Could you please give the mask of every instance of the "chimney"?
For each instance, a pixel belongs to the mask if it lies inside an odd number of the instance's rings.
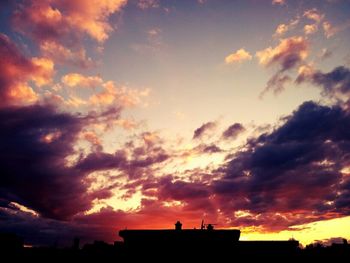
[[[175,225],[175,230],[181,230],[182,229],[182,225],[180,221],[177,221]]]

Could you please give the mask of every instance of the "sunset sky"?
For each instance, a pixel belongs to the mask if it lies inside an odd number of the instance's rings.
[[[350,0],[58,0],[0,1],[0,231],[21,235],[27,245],[69,245],[77,235],[86,243],[96,239],[111,242],[118,239],[118,230],[126,228],[171,228],[179,219],[185,228],[199,227],[202,219],[209,223],[218,223],[217,228],[237,228],[242,230],[241,240],[280,239],[295,238],[303,244],[339,237],[350,238]]]

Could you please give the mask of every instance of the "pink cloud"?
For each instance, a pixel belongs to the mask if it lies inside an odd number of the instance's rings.
[[[108,20],[112,14],[120,12],[127,2],[127,0],[93,0],[89,1],[79,0],[72,1],[68,0],[58,0],[42,1],[28,0],[22,4],[18,4],[12,19],[15,29],[19,32],[34,39],[39,45],[41,50],[44,55],[61,63],[67,61],[73,64],[85,67],[91,64],[91,59],[86,56],[86,52],[81,44],[83,36],[87,36],[101,44],[107,40],[113,29]]]
[[[0,58],[1,56],[0,65],[0,95],[2,102],[2,106],[24,104],[30,104],[36,102],[38,99],[38,95],[29,84],[31,80],[37,87],[41,87],[50,83],[54,72],[54,63],[50,59],[42,58],[34,58],[30,59],[26,57],[21,53],[13,42],[4,34],[0,34]]]

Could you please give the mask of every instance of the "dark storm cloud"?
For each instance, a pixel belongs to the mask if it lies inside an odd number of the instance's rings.
[[[241,133],[245,131],[245,129],[243,125],[239,123],[235,123],[230,126],[223,132],[222,137],[225,139],[233,139],[237,138],[237,136]]]
[[[214,122],[208,122],[201,125],[201,126],[194,131],[193,139],[198,139],[203,137],[206,133],[211,131],[216,127],[216,123]]]
[[[184,214],[188,211],[196,213],[205,213],[212,216],[216,216],[216,209],[214,203],[209,198],[212,192],[210,187],[208,183],[203,182],[199,181],[184,181],[183,179],[174,177],[169,175],[158,179],[152,179],[148,182],[143,182],[143,193],[150,197],[157,198],[157,202],[160,206],[164,202],[168,202],[177,201],[181,203],[181,208]]]
[[[350,72],[349,68],[342,66],[338,66],[331,71],[327,73],[323,73],[322,71],[314,71],[308,74],[299,74],[296,80],[296,83],[310,82],[316,85],[321,87],[325,95],[333,97],[337,97],[337,95],[350,95]]]
[[[126,157],[124,152],[123,151],[119,151],[113,154],[112,154],[101,152],[96,152],[90,153],[87,157],[83,158],[80,162],[77,163],[76,168],[77,168],[85,172],[90,172],[103,170],[114,169],[123,166],[126,162]]]
[[[162,200],[187,200],[191,202],[198,198],[207,198],[209,195],[209,191],[208,187],[204,184],[199,182],[198,183],[190,182],[186,182],[179,180],[173,180],[172,176],[168,176],[161,179],[158,184],[159,193],[158,194],[158,198]]]
[[[37,105],[19,108],[4,108],[0,110],[0,169],[1,173],[0,186],[0,197],[11,201],[15,201],[39,212],[44,216],[56,218],[66,218],[78,212],[90,208],[92,195],[87,194],[87,185],[83,182],[84,174],[80,173],[73,167],[67,164],[65,158],[74,153],[73,144],[83,125],[83,119],[64,113],[58,113],[50,106],[42,106]]]
[[[159,164],[167,160],[171,157],[164,149],[157,144],[146,144],[138,147],[134,147],[131,142],[128,146],[132,153],[129,159],[126,152],[122,150],[117,151],[112,154],[99,151],[93,152],[88,155],[77,162],[76,168],[83,172],[103,171],[104,170],[117,169],[124,172],[124,174],[130,178],[139,178],[151,171],[150,170],[152,165]]]
[[[92,158],[88,156],[86,160],[82,158],[81,163],[96,162],[94,170],[87,165],[80,167],[68,162],[67,158],[75,154],[74,146],[82,129],[87,125],[99,121],[118,117],[120,110],[114,108],[98,114],[93,112],[85,116],[81,116],[58,112],[52,105],[34,105],[25,107],[9,107],[0,109],[0,198],[9,202],[15,202],[35,210],[43,217],[66,219],[80,212],[91,208],[92,202],[95,198],[106,198],[110,196],[108,188],[88,193],[89,183],[85,178],[88,173],[95,171],[102,165],[107,166],[98,158]]]
[[[3,203],[15,202],[35,210],[43,217],[62,219],[67,219],[80,212],[90,209],[94,199],[103,199],[111,196],[110,186],[92,192],[88,190],[91,182],[85,177],[92,172],[113,169],[118,169],[131,178],[138,178],[150,172],[149,167],[166,160],[170,157],[163,148],[154,143],[132,148],[132,157],[128,159],[126,153],[122,150],[117,151],[113,154],[105,153],[101,149],[86,156],[82,156],[76,161],[68,161],[69,157],[76,153],[74,147],[81,131],[88,125],[101,121],[107,121],[111,118],[118,118],[120,109],[113,108],[101,113],[90,113],[85,116],[73,115],[66,113],[59,113],[53,106],[45,105],[34,105],[25,107],[9,107],[0,109],[0,198]]]
[[[328,212],[335,212],[345,216],[350,210],[344,206],[349,204],[348,191],[349,185],[343,182],[341,170],[349,164],[350,150],[350,115],[337,106],[329,107],[319,105],[313,102],[305,102],[289,117],[283,125],[277,128],[273,132],[263,134],[256,139],[250,140],[243,151],[236,154],[226,167],[226,176],[214,182],[213,187],[219,198],[222,211],[248,210],[254,214],[267,213],[295,213],[295,217],[291,216],[287,221],[290,226],[303,221],[296,211],[303,211],[304,222],[310,221],[311,217],[320,219],[325,218]],[[266,228],[270,223],[266,222]]]

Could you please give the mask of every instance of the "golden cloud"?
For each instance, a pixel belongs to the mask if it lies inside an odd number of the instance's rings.
[[[226,55],[225,62],[226,64],[230,64],[239,63],[247,60],[251,60],[252,58],[252,56],[247,51],[242,48],[236,51],[237,52],[232,53],[227,56]]]

